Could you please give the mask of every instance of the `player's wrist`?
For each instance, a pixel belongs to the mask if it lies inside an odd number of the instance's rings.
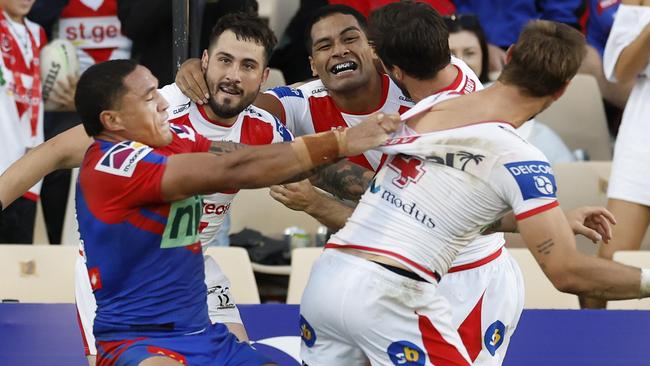
[[[291,144],[304,170],[309,170],[320,165],[333,163],[344,156],[345,150],[346,139],[344,131],[335,130],[333,131],[325,132],[312,135],[307,135],[298,138]]]
[[[650,269],[641,269],[640,293],[640,298],[643,298],[650,297]]]

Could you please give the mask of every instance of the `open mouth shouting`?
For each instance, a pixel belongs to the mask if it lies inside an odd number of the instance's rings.
[[[335,75],[344,75],[348,73],[350,73],[358,69],[358,65],[356,62],[352,61],[347,61],[335,65],[330,68],[330,72]]]

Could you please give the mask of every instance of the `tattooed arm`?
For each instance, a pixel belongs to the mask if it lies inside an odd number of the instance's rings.
[[[574,236],[564,214],[558,206],[539,214],[524,219],[518,222],[518,227],[525,242],[545,274],[557,289],[564,292],[612,300],[617,299],[631,299],[640,297],[641,272],[639,268],[624,265],[619,263],[585,255],[577,250]]]
[[[315,186],[320,188],[342,199],[353,201],[358,201],[372,180],[375,174],[374,172],[351,162],[347,160],[342,160],[337,163],[323,168],[310,178],[311,183]]]

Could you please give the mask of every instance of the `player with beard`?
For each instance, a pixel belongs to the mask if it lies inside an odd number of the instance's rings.
[[[241,14],[231,14],[223,17],[214,28],[209,49],[204,51],[202,62],[202,76],[210,87],[211,95],[209,104],[205,106],[195,105],[173,84],[162,88],[160,92],[170,105],[168,109],[171,123],[189,126],[212,141],[229,141],[252,145],[259,145],[292,140],[292,135],[271,114],[249,104],[256,98],[262,84],[268,76],[267,60],[275,44],[275,38],[270,30],[259,18]],[[81,125],[44,144],[18,164],[29,167],[12,169],[1,178],[5,182],[12,179],[13,173],[18,175],[12,183],[2,184],[3,189],[1,201],[8,205],[26,184],[26,180],[34,179],[62,166],[73,167],[78,165],[86,149],[92,142]],[[205,275],[208,292],[208,310],[212,322],[224,323],[241,340],[247,340],[247,336],[230,290],[230,283],[212,257],[205,255]],[[92,329],[96,306],[85,264],[82,246],[76,266],[76,300],[86,353],[90,362],[94,363],[96,352]],[[237,190],[204,196],[200,239],[203,244],[208,243],[218,232]],[[25,178],[19,175],[32,175]]]

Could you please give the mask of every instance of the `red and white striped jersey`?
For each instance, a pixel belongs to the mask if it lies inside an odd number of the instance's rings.
[[[132,41],[121,33],[121,24],[117,16],[117,0],[70,0],[67,6],[63,9],[59,22],[59,33],[58,38],[70,40],[76,47],[81,73],[93,64],[113,59],[126,59],[130,58]]]
[[[345,226],[330,239],[330,247],[345,246],[385,255],[398,261],[419,275],[432,281],[439,275],[446,273],[459,252],[479,236],[482,229],[512,209],[518,220],[538,214],[557,205],[555,179],[550,165],[542,153],[518,135],[511,125],[501,122],[487,122],[430,133],[393,138],[383,145],[379,150],[391,155],[378,173]],[[457,97],[458,93],[442,93],[425,99],[419,103],[429,103],[428,108],[446,99]]]
[[[381,112],[393,114],[405,112],[414,105],[411,99],[407,98],[400,89],[387,75],[382,75],[382,101],[378,109],[370,113],[361,115],[346,112],[341,110],[337,107],[320,79],[309,82],[297,88],[291,88],[287,86],[276,87],[266,92],[276,97],[282,103],[285,113],[285,126],[297,136],[329,131],[341,127],[353,127],[374,113]],[[349,160],[368,169],[377,170],[381,160],[381,152],[370,150],[361,155],[349,158]]]
[[[213,141],[229,141],[252,145],[260,145],[293,140],[293,136],[279,120],[266,111],[251,105],[240,113],[235,123],[231,127],[212,120],[205,114],[204,107],[197,105],[184,95],[174,83],[163,88],[159,91],[171,106],[167,109],[170,115],[170,123],[191,126],[196,132]],[[238,191],[234,190],[203,196],[203,214],[201,220],[201,242],[205,245],[217,234],[230,207],[232,201]]]

